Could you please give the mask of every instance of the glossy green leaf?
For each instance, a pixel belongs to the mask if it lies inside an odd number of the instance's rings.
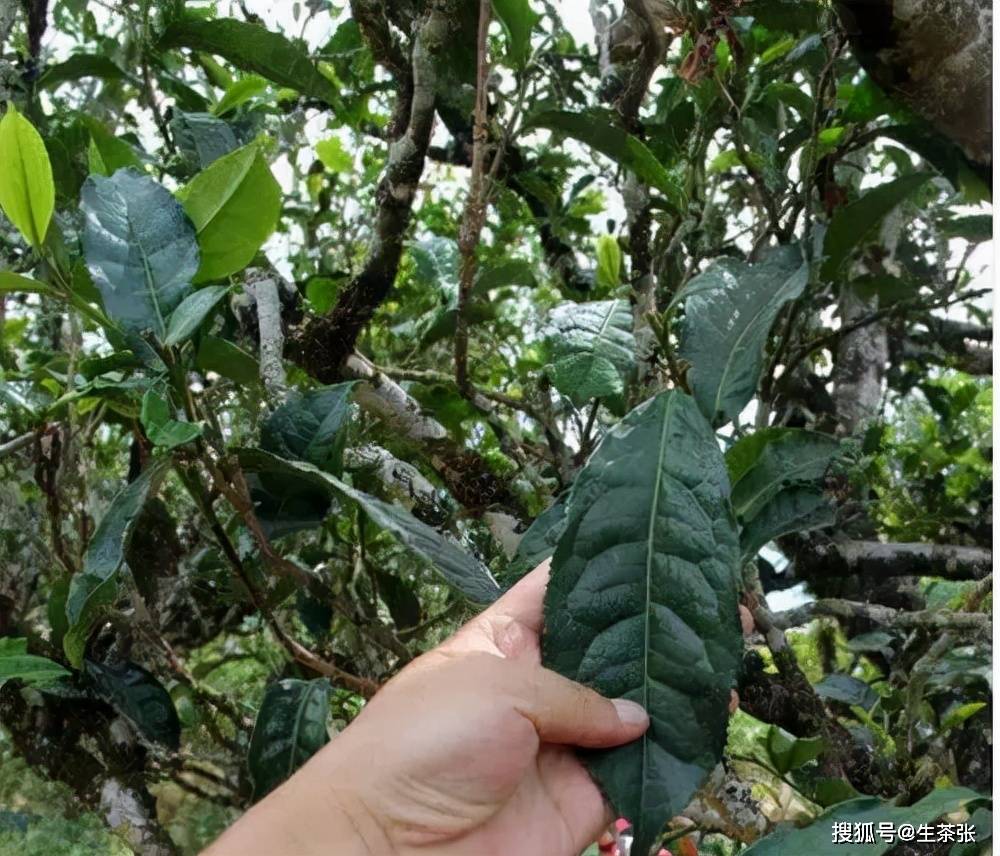
[[[303,49],[279,33],[272,32],[259,25],[231,19],[204,20],[191,16],[181,18],[168,25],[160,40],[161,48],[184,47],[220,56],[242,70],[256,73],[278,84],[334,105],[338,103],[336,88],[318,69]]]
[[[518,69],[525,67],[531,52],[531,32],[541,17],[531,9],[529,0],[493,0],[493,9],[503,28],[507,38],[507,56],[512,66]]]
[[[473,603],[484,604],[492,602],[500,594],[500,587],[487,567],[460,547],[457,543],[416,518],[403,509],[380,500],[352,487],[336,477],[306,462],[284,459],[260,449],[241,449],[239,453],[241,462],[259,470],[269,467],[285,473],[294,473],[313,484],[325,484],[330,491],[344,496],[358,503],[368,516],[379,526],[389,531],[405,546],[432,565],[448,583]]]
[[[29,120],[22,115],[9,102],[7,112],[0,121],[0,209],[32,246],[39,248],[44,242],[55,205],[55,188],[50,160],[43,140]]]
[[[833,525],[836,521],[836,510],[818,489],[807,487],[793,487],[782,490],[761,508],[750,521],[745,524],[741,532],[741,551],[747,559],[755,556],[763,546],[779,537],[796,532],[805,532]]]
[[[719,260],[688,283],[674,302],[684,301],[684,320],[681,330],[679,355],[690,364],[686,380],[703,412],[716,425],[734,420],[755,394],[764,363],[764,353],[773,323],[783,305],[801,295],[808,281],[808,267],[796,246],[777,247],[754,265],[730,259]]]
[[[185,298],[170,315],[164,345],[175,346],[190,338],[220,302],[229,293],[229,288],[224,286],[207,286],[196,291]]]
[[[736,528],[728,503],[728,476],[712,430],[689,395],[669,390],[642,404],[611,429],[578,476],[568,501],[567,524],[554,556],[545,605],[543,664],[610,697],[624,697],[641,703],[651,715],[652,726],[641,739],[617,749],[589,752],[584,759],[617,812],[631,821],[636,834],[635,853],[646,854],[668,820],[678,814],[720,758],[725,745],[729,698],[743,650],[737,603],[739,557]]]
[[[586,303],[562,303],[552,310],[544,331],[546,344],[556,369],[553,379],[559,390],[578,403],[594,395],[606,396],[620,393],[634,369],[636,351],[631,308],[627,300],[609,300]],[[617,380],[611,374],[609,367],[614,370]]]
[[[745,522],[753,518],[761,508],[784,488],[817,482],[823,478],[832,462],[841,451],[841,443],[835,438],[823,433],[792,429],[777,429],[780,433],[770,435],[768,431],[756,432],[747,439],[754,443],[762,434],[765,441],[760,445],[757,457],[733,482],[731,497],[734,511],[739,519]],[[747,441],[740,440],[727,456],[740,454],[739,444]]]
[[[33,293],[58,298],[59,294],[56,290],[47,284],[24,276],[7,271],[0,271],[0,294],[17,293]]]
[[[895,830],[905,823],[917,828],[922,824],[929,824],[944,815],[959,810],[968,803],[982,798],[978,793],[965,788],[956,787],[936,789],[911,806],[901,807],[876,797],[865,797],[849,800],[831,807],[805,827],[798,829],[788,824],[742,851],[742,856],[789,856],[793,854],[809,854],[813,856],[882,856],[902,841],[894,838],[884,842],[877,834],[875,843],[834,843],[832,832],[834,823],[865,824],[891,823]]]
[[[4,637],[0,639],[0,687],[8,680],[20,680],[30,685],[50,683],[72,674],[62,666],[48,658],[27,653],[27,640],[22,638]]]
[[[173,417],[168,401],[152,388],[144,393],[140,417],[143,427],[149,439],[154,445],[168,450],[190,442],[201,436],[202,430],[200,425],[185,421],[179,421]]]
[[[593,109],[577,113],[565,111],[545,111],[529,118],[524,129],[545,128],[573,138],[596,150],[632,172],[643,181],[661,191],[672,205],[680,210],[686,207],[685,193],[679,183],[660,163],[642,141],[617,126],[612,114],[607,110]]]
[[[87,659],[84,663],[84,671],[93,681],[99,695],[106,699],[116,710],[130,720],[147,740],[164,745],[175,750],[179,749],[181,726],[175,707],[170,695],[156,677],[144,668],[131,662],[101,664]]]
[[[940,725],[942,732],[950,730],[960,725],[983,709],[988,706],[986,702],[979,701],[962,704],[947,712],[941,719]],[[2,668],[2,661],[0,661],[0,668]]]
[[[824,253],[826,257],[821,272],[824,278],[830,280],[835,278],[853,250],[861,245],[889,213],[923,187],[931,177],[928,173],[913,173],[896,179],[866,191],[859,199],[838,210],[831,221],[824,240]]]
[[[818,757],[825,748],[823,738],[798,738],[778,726],[757,719],[741,709],[737,709],[730,718],[726,752],[727,756],[736,760],[751,760],[782,775],[799,768]]]
[[[233,82],[226,90],[223,96],[212,109],[213,114],[220,117],[246,103],[255,97],[267,91],[269,84],[265,78],[251,74]]]
[[[310,681],[285,679],[268,686],[254,725],[248,752],[248,766],[253,785],[254,800],[260,799],[287,779],[329,740],[327,729],[330,687],[328,679],[321,678]]]
[[[266,419],[261,429],[261,448],[280,457],[301,460],[336,474],[341,471],[343,451],[352,410],[351,397],[355,382],[347,382],[312,390],[302,394],[294,393]]]
[[[241,270],[250,263],[263,243],[274,230],[281,210],[281,191],[257,145],[250,144],[217,159],[176,194],[196,230],[202,261],[194,280],[200,282],[223,278]]]
[[[377,569],[375,575],[380,599],[384,602],[397,628],[402,629],[415,626],[421,622],[423,612],[420,600],[413,588],[397,576]]]
[[[82,242],[88,270],[102,297],[106,313],[124,328],[136,332],[150,330],[161,339],[166,333],[166,319],[190,291],[191,279],[198,267],[199,255],[194,229],[184,212],[168,191],[151,178],[129,170],[120,170],[111,177],[89,176],[81,191],[81,206],[85,219]]]
[[[131,537],[133,526],[148,497],[155,492],[166,471],[166,461],[153,464],[115,496],[100,522],[87,548],[82,570],[72,578],[66,604],[66,616],[69,628],[63,643],[64,650],[70,663],[77,668],[81,666],[86,641],[91,628],[106,606],[114,602],[118,591],[118,573],[124,560],[125,551]]]

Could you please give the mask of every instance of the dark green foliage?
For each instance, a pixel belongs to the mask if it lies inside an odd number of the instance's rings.
[[[692,279],[676,300],[685,303],[679,355],[690,363],[687,382],[706,417],[719,425],[735,420],[743,408],[754,396],[764,364],[765,348],[771,328],[784,304],[800,295],[808,282],[808,267],[797,247],[781,247],[753,266],[729,260],[720,260],[702,274]]]
[[[330,685],[326,679],[307,681],[286,678],[268,687],[255,722],[248,752],[248,764],[254,787],[254,799],[260,799],[284,781],[329,740],[327,731]]]
[[[348,382],[293,396],[270,415],[261,427],[261,448],[278,456],[301,460],[336,474],[340,472],[347,425],[351,415],[351,392],[355,384]]]
[[[84,671],[92,680],[97,692],[133,723],[141,734],[149,741],[159,743],[175,750],[179,748],[181,727],[171,696],[154,675],[139,665],[129,662],[103,664],[89,660],[84,660]]]

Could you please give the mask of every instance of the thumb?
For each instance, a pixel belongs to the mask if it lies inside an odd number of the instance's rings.
[[[533,672],[531,691],[528,695],[528,702],[520,712],[533,723],[542,742],[574,745],[591,748],[612,747],[632,741],[642,735],[649,727],[649,718],[642,706],[626,699],[610,700],[584,686],[547,669],[539,668]]]

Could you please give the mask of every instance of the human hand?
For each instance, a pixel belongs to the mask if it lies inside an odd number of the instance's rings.
[[[647,729],[648,719],[641,707],[629,701],[609,701],[584,687],[541,667],[539,639],[548,566],[546,562],[440,647],[417,659],[379,692],[330,752],[332,766],[363,770],[346,793],[347,803],[357,799],[383,830],[395,853],[474,854],[517,854],[553,856],[576,854],[594,840],[611,819],[597,787],[575,756],[572,746],[611,747],[636,739]],[[394,735],[407,737],[392,744]]]
[[[378,692],[355,721],[280,788],[251,810],[212,850],[213,856],[261,854],[291,856],[334,852],[378,856],[453,856],[575,856],[597,837],[613,818],[594,784],[571,747],[612,747],[638,738],[649,725],[642,707],[624,700],[611,701],[541,666],[539,640],[548,563],[544,563],[445,643],[411,663]]]

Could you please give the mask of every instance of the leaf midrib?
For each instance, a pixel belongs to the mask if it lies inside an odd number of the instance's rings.
[[[661,430],[653,496],[651,504],[647,534],[646,553],[646,587],[643,655],[643,708],[649,710],[649,670],[650,630],[652,606],[651,592],[652,572],[653,540],[663,478],[663,468],[669,425],[673,413],[675,396],[668,396],[665,404]],[[640,783],[640,804],[645,810],[645,795],[648,763],[649,729],[642,736],[642,759]]]

